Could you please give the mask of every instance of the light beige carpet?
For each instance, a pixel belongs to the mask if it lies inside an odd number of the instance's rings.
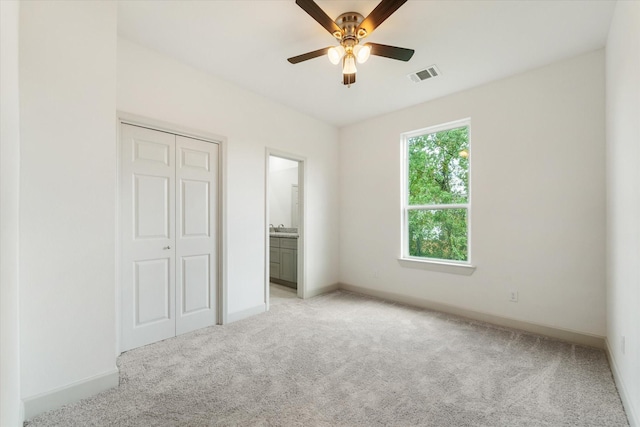
[[[306,301],[275,295],[270,312],[224,326],[211,327],[124,353],[119,359],[120,387],[83,401],[39,416],[28,422],[29,427],[44,426],[470,426],[627,426],[626,418],[603,350],[569,344],[439,313],[389,303],[338,290]]]

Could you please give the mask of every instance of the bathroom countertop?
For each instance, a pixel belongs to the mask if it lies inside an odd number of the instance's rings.
[[[298,238],[299,236],[299,234],[298,233],[290,232],[270,232],[269,235],[270,237],[289,238]]]

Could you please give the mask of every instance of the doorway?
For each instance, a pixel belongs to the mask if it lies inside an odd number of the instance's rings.
[[[266,256],[265,265],[265,302],[267,310],[269,309],[271,288],[272,284],[281,291],[285,289],[299,298],[305,298],[304,273],[304,174],[305,158],[288,153],[267,149],[266,158],[266,194],[265,215],[266,243],[265,252]]]

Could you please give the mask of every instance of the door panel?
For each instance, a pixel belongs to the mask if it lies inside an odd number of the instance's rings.
[[[170,266],[168,257],[163,259],[140,261],[135,263],[135,282],[134,297],[137,301],[134,305],[135,315],[135,326],[138,327],[148,323],[169,319],[170,307],[171,300],[170,295]]]
[[[140,137],[135,139],[133,142],[134,156],[134,161],[139,162],[139,161],[156,162],[169,166],[170,151],[172,150],[172,147],[164,143],[159,143],[151,139],[145,139],[144,135],[139,133]],[[152,139],[155,136],[151,136]]]
[[[218,170],[218,145],[186,137],[176,136],[177,169],[176,174],[178,193],[177,197],[178,209],[178,227],[176,241],[176,254],[180,262],[177,263],[177,304],[176,333],[179,334],[215,324],[217,315],[216,309],[218,266],[217,206]]]
[[[206,151],[195,150],[191,150],[185,147],[180,147],[181,153],[181,166],[184,168],[190,168],[199,169],[205,171],[210,171],[211,165],[211,161],[210,154]]]
[[[210,217],[210,205],[209,201],[210,185],[209,181],[201,181],[182,179],[182,193],[183,199],[181,204],[182,212],[182,218],[181,237],[209,237]]]
[[[123,351],[175,336],[175,225],[175,136],[167,133],[123,124],[122,128],[120,197],[121,203],[120,225],[122,249],[121,277],[122,291],[122,347]]]
[[[135,184],[133,198],[134,202],[136,231],[135,235],[137,239],[144,238],[169,238],[169,187],[170,183],[168,177],[138,175],[134,173],[134,178]]]
[[[182,266],[183,304],[182,313],[187,314],[193,313],[197,311],[210,309],[210,300],[209,295],[211,288],[209,283],[210,279],[210,257],[206,255],[182,257]]]

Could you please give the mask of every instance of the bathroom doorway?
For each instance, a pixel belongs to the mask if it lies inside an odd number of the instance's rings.
[[[268,311],[271,301],[271,294],[281,302],[281,297],[288,295],[304,299],[304,216],[304,169],[305,159],[295,155],[274,150],[267,149],[266,158],[266,198],[265,215],[266,219],[265,272],[265,303]]]

